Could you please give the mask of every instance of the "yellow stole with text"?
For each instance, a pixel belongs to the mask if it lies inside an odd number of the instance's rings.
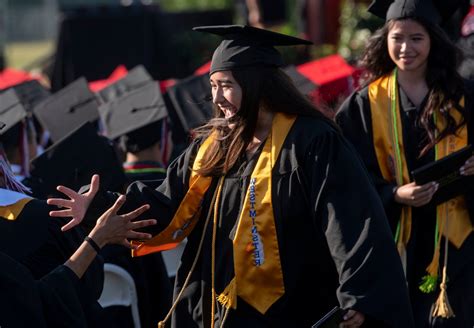
[[[410,183],[409,174],[406,162],[403,141],[403,134],[400,114],[396,70],[394,73],[383,77],[371,83],[368,90],[372,120],[373,142],[378,162],[383,178],[390,182],[394,182],[399,186]],[[464,196],[459,196],[437,206],[437,232],[435,238],[435,250],[432,263],[427,269],[430,276],[437,277],[439,265],[439,249],[441,234],[446,237],[459,249],[473,229],[466,206]],[[466,146],[467,142],[467,128],[465,124],[458,131],[457,135],[449,135],[438,142],[435,146],[436,161]],[[406,246],[410,238],[412,217],[411,216],[411,206],[403,206],[395,238],[399,252],[405,265],[406,261]],[[435,114],[436,122],[439,129],[445,126],[444,117]],[[451,114],[458,123],[461,119],[460,113],[452,109]],[[460,102],[460,106],[464,106],[464,97]],[[449,217],[449,224],[446,223]]]
[[[272,185],[271,180],[272,170],[279,155],[282,145],[296,118],[295,116],[281,113],[276,113],[273,119],[271,132],[268,136],[250,179],[250,183],[237,224],[237,228],[233,243],[235,277],[222,293],[218,296],[218,300],[227,307],[236,308],[236,296],[240,297],[260,312],[264,314],[285,292],[272,204]],[[199,176],[195,173],[200,167],[205,153],[212,140],[212,136],[205,140],[198,151],[193,167],[188,190],[169,225],[161,232],[150,240],[142,242],[134,242],[139,248],[132,251],[134,257],[172,248],[179,244],[192,230],[196,224],[201,212],[201,206],[203,197],[212,182],[212,178]]]

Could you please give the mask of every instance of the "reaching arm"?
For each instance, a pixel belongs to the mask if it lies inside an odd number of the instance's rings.
[[[131,221],[146,211],[150,206],[144,205],[131,212],[125,214],[119,215],[117,213],[125,201],[125,196],[120,196],[112,207],[107,210],[97,221],[95,226],[88,236],[100,249],[107,244],[120,244],[130,248],[132,247],[127,239],[129,238],[150,239],[151,235],[144,233],[134,231],[134,230],[151,225],[156,224],[156,220],[144,220],[133,222]],[[65,266],[69,267],[80,279],[96,256],[96,251],[90,242],[84,241],[72,256],[66,261]]]

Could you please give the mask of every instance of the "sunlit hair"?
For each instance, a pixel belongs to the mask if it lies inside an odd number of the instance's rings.
[[[427,66],[426,79],[429,90],[428,102],[418,117],[418,121],[427,133],[427,140],[423,140],[425,144],[421,151],[420,156],[426,154],[435,144],[448,135],[455,134],[460,127],[466,123],[468,112],[458,104],[460,100],[466,92],[464,82],[458,72],[458,68],[462,60],[462,51],[453,43],[442,29],[438,26],[419,19],[413,19],[424,27],[429,34],[431,45]],[[369,40],[359,64],[366,70],[362,77],[361,85],[366,86],[381,77],[391,73],[396,66],[389,56],[387,42],[389,32],[394,25],[395,20],[390,20],[381,29],[377,30]],[[447,123],[445,128],[439,131],[434,122],[433,116],[434,112],[444,117]],[[462,115],[462,120],[457,125],[450,111],[451,107]]]
[[[256,128],[259,110],[263,109],[273,112],[279,112],[317,117],[332,123],[329,119],[316,109],[309,99],[300,93],[288,75],[278,68],[266,67],[255,67],[232,71],[233,76],[242,89],[242,98],[240,110],[230,119],[226,120],[221,110],[214,104],[214,117],[205,125],[195,130],[195,136],[199,138],[205,138],[212,133],[215,137],[214,143],[210,145],[203,159],[203,167],[197,172],[204,176],[219,176],[227,173],[241,156],[245,153],[246,148],[252,139]],[[233,128],[228,127],[230,122]]]
[[[10,165],[8,161],[5,153],[1,144],[0,145],[0,183],[1,181],[0,187],[9,190],[16,191],[22,193],[28,193],[31,191],[20,182],[15,179],[15,176],[11,169]]]

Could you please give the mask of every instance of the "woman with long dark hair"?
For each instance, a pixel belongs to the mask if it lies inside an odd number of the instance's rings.
[[[402,270],[380,202],[359,160],[333,123],[320,114],[298,90],[280,68],[284,62],[274,45],[294,45],[308,42],[281,34],[246,26],[218,26],[196,28],[201,31],[222,35],[224,39],[214,53],[210,71],[210,83],[215,111],[214,118],[196,131],[196,138],[184,153],[169,166],[166,180],[155,191],[140,183],[132,184],[127,192],[126,209],[135,208],[144,202],[150,205],[150,217],[157,218],[158,222],[153,238],[146,242],[137,241],[134,256],[171,248],[187,237],[187,242],[176,278],[174,304],[161,326],[171,317],[172,327],[309,327],[337,304],[347,311],[339,319],[344,327],[374,326],[413,327]],[[71,226],[113,199],[115,195],[96,193],[97,181],[92,182],[92,193],[83,196],[61,187],[72,200],[49,199],[49,203],[67,208],[51,215],[72,216]]]
[[[365,84],[345,101],[338,113],[336,119],[346,137],[351,141],[362,157],[383,202],[405,269],[417,327],[469,327],[474,325],[474,290],[468,280],[474,275],[474,248],[472,192],[459,195],[454,193],[448,201],[441,201],[437,192],[441,185],[436,180],[418,184],[413,179],[413,171],[462,149],[473,142],[473,127],[471,117],[474,96],[472,83],[461,78],[457,72],[461,56],[460,52],[439,27],[444,15],[449,15],[451,2],[439,2],[438,7],[430,1],[416,1],[398,0],[394,2],[375,1],[368,11],[386,19],[386,24],[370,38],[360,63],[365,70]],[[466,187],[474,181],[467,177],[474,174],[474,159],[472,155],[454,174],[458,178],[466,175]]]

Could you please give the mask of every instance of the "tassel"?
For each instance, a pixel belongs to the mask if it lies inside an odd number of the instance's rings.
[[[432,314],[435,317],[450,318],[455,316],[451,306],[450,305],[447,293],[447,278],[446,267],[443,267],[442,279],[442,283],[440,285],[441,292],[435,304]]]
[[[422,278],[422,282],[419,287],[420,290],[424,293],[430,293],[435,291],[438,280],[439,259],[440,257],[440,248],[436,247],[434,252],[432,261],[429,265],[426,270],[428,274]]]
[[[158,328],[165,328],[165,322],[164,321],[160,321],[159,323],[158,321]]]
[[[227,287],[224,290],[217,298],[217,301],[227,308],[227,309],[231,308],[236,309],[237,302],[236,287],[236,281],[235,277],[234,277]]]

